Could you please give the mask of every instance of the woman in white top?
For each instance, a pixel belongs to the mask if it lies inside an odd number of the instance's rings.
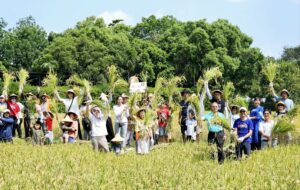
[[[123,104],[123,99],[120,95],[117,100],[117,105],[115,105],[114,104],[113,109],[115,116],[115,134],[119,133],[121,136],[121,137],[125,139],[127,135],[128,119],[127,119],[129,116],[129,111],[128,106]],[[126,141],[124,140],[122,144],[122,148],[124,148],[126,145]]]
[[[75,93],[74,90],[71,89],[67,91],[67,98],[62,98],[60,97],[58,92],[56,91],[54,92],[57,99],[62,102],[65,106],[66,113],[71,112],[75,113],[77,116],[80,117],[80,112],[78,98]],[[78,119],[78,135],[80,140],[82,140],[82,136],[80,126],[79,118]]]
[[[276,138],[272,138],[272,131],[275,125],[275,124],[274,120],[271,120],[271,111],[267,109],[266,108],[263,112],[264,120],[259,123],[259,131],[261,134],[261,149],[265,149],[269,147],[269,143],[272,143],[272,147],[275,147],[277,144],[277,140]]]
[[[92,107],[91,111],[89,108],[89,103],[88,101],[86,109],[86,113],[88,116],[91,122],[91,140],[93,148],[96,152],[97,151],[104,148],[105,152],[109,152],[108,142],[107,141],[106,136],[108,133],[106,127],[107,115],[104,115],[100,108],[97,106]]]

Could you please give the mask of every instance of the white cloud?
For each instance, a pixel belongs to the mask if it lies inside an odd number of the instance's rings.
[[[233,3],[244,3],[248,1],[249,0],[227,0],[228,2]]]
[[[129,15],[123,11],[121,10],[117,10],[115,11],[105,11],[101,13],[98,17],[102,17],[104,20],[106,24],[108,24],[112,22],[113,20],[118,19],[123,19],[125,24],[132,25],[133,23],[133,18]]]
[[[166,14],[164,14],[162,9],[160,9],[156,11],[153,15],[155,15],[156,18],[160,18],[164,16]]]

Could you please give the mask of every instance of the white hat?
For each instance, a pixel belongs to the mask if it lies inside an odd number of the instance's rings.
[[[247,108],[243,107],[242,106],[239,110],[239,111],[243,111],[247,112]]]
[[[102,100],[106,102],[108,101],[107,95],[103,93],[101,93],[100,98]]]
[[[4,95],[0,95],[0,98],[5,98],[5,96]]]
[[[61,121],[64,122],[73,122],[73,121],[68,115]]]
[[[10,113],[10,110],[9,109],[5,109],[3,113],[8,113],[6,112]]]
[[[115,142],[121,142],[125,139],[121,137],[119,133],[117,133],[113,139],[110,141]]]

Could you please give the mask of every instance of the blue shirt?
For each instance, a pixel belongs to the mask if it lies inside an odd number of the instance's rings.
[[[212,124],[211,121],[213,118],[214,117],[214,113],[212,112],[205,114],[203,118],[204,121],[205,119],[208,123],[208,128],[209,132],[218,132],[223,130],[223,127],[220,125],[216,124]],[[224,114],[223,114],[219,112],[217,112],[218,116],[225,119],[225,118]]]
[[[8,117],[6,118],[4,117],[0,119],[2,121],[2,125],[0,125],[0,139],[4,140],[8,140],[12,139],[12,132],[13,124],[14,120],[12,118]]]
[[[243,137],[249,133],[251,129],[253,132],[253,125],[251,120],[249,119],[244,120],[238,119],[237,119],[234,124],[233,128],[237,129],[237,133],[238,137]],[[250,144],[252,139],[251,136],[247,138],[243,141],[245,142],[249,142]]]

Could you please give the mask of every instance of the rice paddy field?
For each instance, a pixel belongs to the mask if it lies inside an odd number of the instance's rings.
[[[300,189],[300,147],[298,143],[287,146],[280,146],[276,148],[252,153],[250,158],[239,161],[231,160],[227,159],[223,165],[219,165],[216,160],[211,160],[209,154],[212,149],[206,145],[206,129],[202,134],[200,143],[190,143],[184,144],[179,141],[179,129],[174,129],[175,142],[168,145],[158,145],[147,155],[136,155],[134,150],[130,151],[125,154],[117,156],[113,153],[92,152],[91,143],[87,142],[72,144],[60,144],[57,139],[55,144],[47,146],[34,146],[20,139],[15,139],[14,144],[0,144],[0,190],[20,189],[24,190],[31,189],[225,189]],[[59,130],[56,128],[54,133],[59,134]]]

